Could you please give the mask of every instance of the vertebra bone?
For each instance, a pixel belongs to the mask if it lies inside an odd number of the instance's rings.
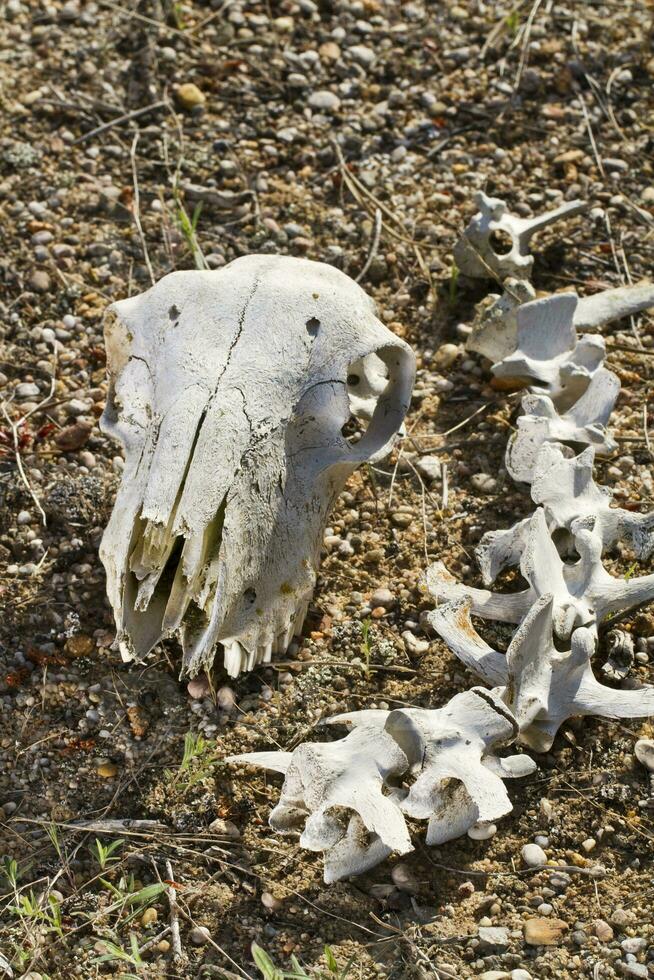
[[[533,235],[543,228],[565,217],[576,215],[586,210],[588,206],[585,202],[577,200],[564,204],[556,209],[531,219],[521,218],[508,212],[506,203],[500,199],[489,197],[479,192],[474,199],[480,211],[474,215],[454,249],[455,262],[462,273],[471,277],[504,279],[509,276],[528,279],[533,265],[533,257],[529,252],[529,243]],[[492,235],[502,231],[511,238],[511,250],[504,255],[493,250]]]
[[[654,597],[654,574],[628,580],[615,578],[604,569],[601,558],[603,544],[601,534],[596,531],[596,518],[588,516],[575,519],[570,528],[578,558],[573,564],[563,561],[550,534],[544,510],[539,508],[529,520],[520,566],[522,574],[530,588],[516,593],[498,594],[457,583],[440,562],[428,567],[425,577],[427,588],[437,602],[464,597],[470,600],[472,613],[483,618],[516,624],[522,622],[536,601],[546,593],[552,596],[552,617],[555,636],[562,641],[568,641],[573,630],[582,626],[591,628],[597,633],[597,626],[607,618],[648,601]]]
[[[493,294],[488,298],[494,301],[481,311],[473,326],[471,334],[466,343],[466,349],[480,353],[495,364],[510,356],[521,346],[518,337],[518,312],[523,304],[531,303],[536,297],[535,290],[528,280],[508,278],[504,283],[504,292],[501,296]],[[644,282],[635,285],[609,289],[587,297],[579,298],[573,314],[573,325],[576,330],[596,329],[621,318],[636,314],[654,305],[654,285]],[[576,295],[567,293],[558,295]]]
[[[352,280],[331,266],[295,258],[253,255],[239,259],[217,272],[172,272],[144,294],[116,303],[106,330],[110,390],[102,428],[124,444],[126,461],[122,483],[101,549],[123,654],[144,656],[163,636],[178,633],[184,649],[183,672],[192,675],[211,664],[219,643],[223,646],[227,672],[234,676],[284,649],[301,626],[315,581],[323,532],[330,506],[358,464],[387,454],[407,412],[414,374],[414,358],[409,348],[382,325],[368,296]],[[354,446],[340,432],[352,411],[350,393],[371,424]],[[351,363],[360,362],[369,387],[361,398],[347,385]]]
[[[533,479],[538,454],[542,445],[547,442],[558,442],[570,445],[574,448],[590,445],[603,454],[611,455],[618,446],[605,428],[620,390],[620,382],[617,376],[604,368],[600,368],[593,376],[591,382],[579,399],[564,414],[559,414],[552,401],[547,395],[528,394],[522,400],[523,415],[517,418],[517,432],[513,434],[507,446],[505,461],[508,472],[516,481],[530,483]]]
[[[531,386],[534,391],[547,393],[559,410],[573,404],[588,387],[593,376],[602,366],[605,356],[605,343],[601,337],[588,335],[578,338],[573,321],[578,299],[574,293],[561,293],[527,303],[516,310],[517,336],[516,351],[492,365],[492,372],[505,386],[513,388]]]
[[[470,621],[471,599],[462,597],[437,607],[429,616],[429,621],[457,657],[489,684],[500,685],[496,690],[514,714],[519,727],[518,741],[541,753],[549,749],[560,726],[567,718],[579,715],[596,715],[609,718],[643,717],[654,713],[654,686],[619,691],[600,684],[593,675],[591,661],[596,645],[595,631],[582,626],[572,631],[567,651],[558,651],[554,643],[555,598],[546,592],[536,600],[515,633],[505,656],[495,650],[479,637]]]
[[[566,457],[563,447],[554,443],[544,443],[537,454],[531,490],[532,501],[543,506],[550,532],[570,532],[573,521],[586,516],[595,518],[595,533],[601,537],[603,551],[609,549],[618,541],[628,541],[639,559],[644,560],[654,554],[654,514],[640,514],[611,506],[613,492],[607,487],[597,485],[593,478],[594,447],[589,447],[577,456]],[[503,568],[518,564],[525,545],[529,519],[524,519],[510,529],[486,532],[475,552],[485,585],[490,585]],[[565,555],[570,549],[570,533],[557,535],[556,540],[559,551]]]
[[[394,851],[405,853],[412,849],[403,814],[419,819],[428,819],[427,844],[438,844],[457,837],[480,824],[490,823],[512,810],[503,780],[533,773],[536,764],[526,756],[496,757],[497,748],[514,740],[517,728],[511,713],[494,693],[476,688],[456,696],[441,709],[364,710],[328,718],[328,724],[343,724],[353,729],[343,740],[327,743],[306,743],[292,753],[276,752],[250,753],[229,758],[228,762],[245,762],[285,773],[279,804],[272,811],[269,824],[281,833],[301,832],[301,846],[324,852],[326,883],[365,872]],[[408,793],[401,781],[412,781]]]

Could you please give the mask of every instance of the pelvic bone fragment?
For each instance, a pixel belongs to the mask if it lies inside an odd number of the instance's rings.
[[[587,209],[588,204],[579,200],[567,203],[556,209],[534,218],[526,219],[509,213],[503,200],[489,197],[479,192],[474,198],[480,210],[474,215],[454,249],[455,262],[462,273],[475,278],[497,278],[501,280],[509,276],[524,279],[529,278],[533,264],[533,257],[529,252],[529,242],[536,232],[564,217],[575,215]],[[502,232],[511,239],[511,248],[505,255],[493,248],[493,235]]]
[[[379,322],[372,302],[361,288],[334,267],[296,258],[254,255],[238,259],[217,272],[173,272],[143,294],[115,303],[106,330],[110,391],[101,427],[125,447],[125,470],[113,512],[100,549],[122,649],[126,656],[144,656],[164,635],[179,634],[184,651],[183,672],[191,676],[210,664],[222,644],[227,672],[233,676],[285,649],[301,627],[314,586],[324,526],[332,503],[357,465],[389,452],[409,405],[415,363],[410,349]],[[359,443],[351,443],[340,432],[353,413],[371,420]],[[347,383],[351,364],[356,361],[362,393]]]
[[[227,759],[231,762],[246,762],[286,774],[279,802],[270,815],[270,826],[282,833],[301,832],[300,842],[305,848],[324,852],[326,883],[365,872],[394,851],[406,854],[412,847],[403,814],[428,821],[427,844],[438,844],[457,837],[480,824],[485,825],[510,812],[512,807],[502,780],[527,775],[536,769],[532,760],[521,755],[498,758],[496,750],[514,740],[517,728],[511,713],[494,693],[477,688],[456,696],[441,709],[364,710],[328,718],[329,724],[344,724],[353,730],[343,739],[328,743],[305,743],[292,753],[276,752],[249,753]]]

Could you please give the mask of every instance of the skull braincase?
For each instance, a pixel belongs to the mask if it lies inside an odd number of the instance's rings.
[[[100,549],[124,655],[143,655],[165,635],[178,632],[184,648],[184,671],[192,675],[212,662],[218,643],[224,645],[227,670],[233,675],[285,648],[301,625],[315,582],[323,531],[330,506],[357,465],[387,453],[407,411],[415,368],[411,349],[378,321],[372,301],[351,279],[331,266],[296,258],[254,255],[238,259],[217,272],[173,272],[143,294],[114,304],[106,328],[110,391],[101,426],[125,447],[125,465],[121,487]],[[348,441],[340,430],[356,410],[348,395],[349,365],[360,360],[363,374],[372,355],[377,383],[362,414],[371,420],[359,442]]]

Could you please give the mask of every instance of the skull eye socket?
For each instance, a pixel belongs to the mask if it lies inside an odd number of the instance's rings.
[[[315,337],[317,334],[320,327],[320,320],[315,317],[311,317],[306,323],[306,327],[308,332],[311,337]]]
[[[491,234],[489,240],[490,246],[497,257],[509,254],[513,248],[513,241],[510,235],[506,232],[502,230],[496,229]]]
[[[256,592],[254,588],[249,588],[244,591],[243,596],[244,599],[247,603],[252,604],[256,601]]]

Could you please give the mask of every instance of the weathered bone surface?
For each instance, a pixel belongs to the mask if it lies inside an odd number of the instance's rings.
[[[654,306],[654,284],[645,281],[634,285],[605,290],[590,296],[581,298],[575,313],[575,327],[582,329],[598,328],[606,324],[627,316],[632,316]]]
[[[582,447],[592,445],[599,453],[609,456],[617,450],[617,444],[607,430],[606,426],[620,389],[620,381],[614,373],[602,368],[594,374],[590,383],[580,398],[563,415],[559,413],[548,395],[528,394],[522,400],[523,414],[517,418],[517,432],[513,434],[507,446],[505,462],[509,474],[518,482],[530,483],[533,479],[537,459],[541,446],[548,442],[558,442],[569,445],[577,451]]]
[[[618,541],[627,541],[638,559],[648,559],[654,552],[654,514],[642,514],[611,506],[613,494],[608,487],[597,485],[593,478],[594,448],[589,447],[577,456],[565,456],[572,451],[554,443],[543,443],[537,455],[531,489],[532,501],[543,506],[550,533],[565,532],[554,535],[558,550],[563,555],[571,553],[571,524],[580,517],[595,517],[594,533],[601,537],[603,551],[609,549]],[[490,531],[484,535],[475,552],[485,585],[490,585],[504,568],[518,564],[524,550],[529,522],[528,517],[507,530]]]
[[[461,835],[479,824],[485,825],[508,813],[512,807],[502,780],[527,775],[536,769],[532,760],[521,755],[498,758],[496,750],[514,740],[518,728],[510,712],[494,693],[478,688],[456,696],[441,709],[364,710],[328,718],[328,724],[342,724],[353,729],[345,738],[331,743],[305,743],[292,753],[276,752],[249,753],[226,760],[232,762],[246,762],[286,774],[279,803],[270,815],[270,826],[282,833],[301,833],[300,844],[309,849],[324,852],[326,883],[365,872],[393,852],[407,853],[412,847],[403,814],[428,821],[427,844],[439,844]]]
[[[571,563],[563,561],[550,534],[544,509],[538,508],[528,522],[520,567],[523,576],[529,584],[529,588],[518,593],[496,594],[487,590],[470,587],[456,581],[439,561],[429,567],[425,575],[427,588],[437,602],[461,598],[470,600],[472,613],[483,618],[510,623],[521,623],[535,603],[546,593],[552,597],[552,620],[555,638],[566,643],[575,629],[584,626],[597,632],[597,626],[609,617],[654,599],[654,575],[625,579],[615,578],[606,571],[601,560],[603,541],[593,516],[580,517],[572,521],[570,530],[578,560]]]
[[[475,278],[504,278],[511,276],[524,279],[529,277],[533,264],[533,257],[529,251],[529,243],[535,233],[560,219],[578,214],[587,209],[587,203],[579,200],[566,203],[556,209],[531,219],[522,218],[508,212],[506,203],[502,200],[479,193],[474,197],[479,211],[474,215],[454,249],[455,262],[462,273]],[[502,232],[511,239],[511,249],[504,254],[493,248],[493,235]]]
[[[106,330],[110,391],[101,427],[124,445],[126,461],[122,484],[100,549],[124,656],[144,656],[164,635],[179,634],[184,650],[183,672],[192,675],[211,664],[220,643],[228,672],[233,676],[284,649],[302,624],[315,581],[324,526],[333,501],[357,465],[388,453],[409,405],[415,362],[409,347],[384,327],[366,293],[344,274],[330,266],[295,258],[253,255],[239,259],[217,272],[173,272],[143,294],[114,304]],[[352,444],[340,432],[354,411],[371,422],[359,442]],[[355,363],[359,390],[350,371]]]
[[[466,348],[481,354],[496,364],[513,354],[521,347],[518,337],[518,311],[523,304],[533,301],[536,297],[534,288],[528,281],[508,278],[504,283],[505,292],[501,296],[491,295],[493,302],[482,311],[473,324],[472,332],[466,343]],[[635,285],[606,290],[591,296],[579,298],[573,313],[573,325],[576,330],[598,329],[609,323],[627,316],[634,315],[654,305],[654,285],[644,282]]]
[[[558,410],[570,407],[588,387],[593,376],[602,366],[605,356],[605,342],[600,336],[585,335],[578,339],[573,320],[579,298],[573,293],[562,293],[531,301],[517,308],[515,315],[517,329],[516,350],[492,366],[492,373],[509,388],[528,386],[548,394]]]
[[[556,605],[551,593],[540,596],[531,607],[517,630],[505,655],[493,649],[477,634],[470,619],[471,598],[461,597],[437,607],[429,616],[430,623],[459,659],[488,683],[498,686],[495,693],[502,697],[513,713],[519,726],[518,741],[540,753],[549,749],[560,726],[567,718],[579,715],[594,715],[610,718],[644,717],[654,713],[654,686],[620,691],[600,684],[593,674],[591,663],[597,640],[594,630],[582,627],[573,630],[566,651],[557,650],[554,642]]]

